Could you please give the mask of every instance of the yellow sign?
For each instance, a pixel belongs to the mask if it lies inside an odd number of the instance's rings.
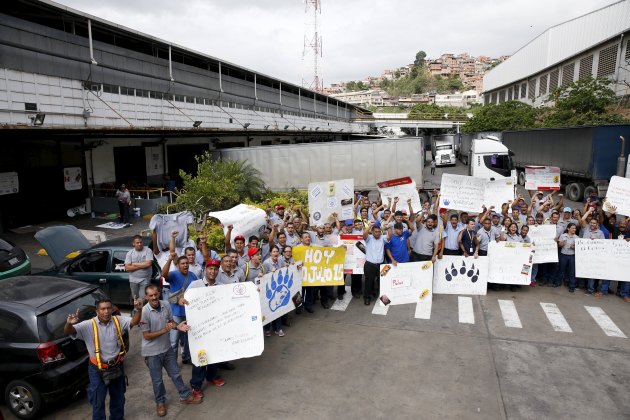
[[[293,258],[301,266],[303,277],[302,286],[331,286],[344,284],[344,274],[345,248],[321,247],[294,246],[293,249]]]

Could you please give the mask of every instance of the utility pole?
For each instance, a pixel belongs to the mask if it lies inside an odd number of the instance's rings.
[[[321,74],[321,65],[320,60],[322,56],[322,39],[319,30],[318,15],[321,15],[321,0],[305,0],[305,27],[303,53],[302,58],[305,69],[305,74],[310,74],[302,79],[302,85],[309,89],[317,92],[321,92],[323,86],[323,82]],[[307,61],[311,59],[313,67],[309,68]]]

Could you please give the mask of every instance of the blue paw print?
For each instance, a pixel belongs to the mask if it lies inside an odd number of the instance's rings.
[[[448,205],[447,206],[450,204],[450,200],[446,199],[443,201],[444,205]]]
[[[290,289],[293,284],[293,275],[289,276],[289,270],[285,269],[284,276],[282,270],[278,270],[276,273],[272,274],[272,281],[266,285],[266,296],[268,300],[270,309],[273,313],[290,302]]]

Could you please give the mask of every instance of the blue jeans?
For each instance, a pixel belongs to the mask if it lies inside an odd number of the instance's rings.
[[[105,399],[109,390],[110,401],[109,404],[110,420],[124,420],[124,411],[126,384],[126,378],[124,374],[124,367],[122,376],[112,381],[106,386],[103,381],[97,367],[90,362],[88,369],[89,381],[87,389],[87,394],[88,400],[92,406],[92,420],[106,420],[105,405]]]
[[[541,278],[542,276],[541,282],[544,283],[557,284],[561,284],[561,280],[558,280],[558,263],[546,263],[541,265]]]
[[[560,284],[565,277],[567,278],[569,289],[573,289],[576,287],[575,268],[575,255],[568,255],[561,253],[559,255],[560,258],[559,263],[559,277]]]
[[[165,369],[168,375],[171,379],[177,390],[181,400],[188,398],[192,391],[184,384],[177,362],[177,355],[173,349],[169,348],[166,352],[158,355],[145,357],[145,362],[148,368],[152,382],[154,395],[156,404],[164,404],[166,401],[166,392],[163,381],[162,369]]]
[[[531,281],[536,282],[536,279],[538,271],[539,264],[533,264],[532,266],[531,277]]]
[[[630,282],[619,282],[620,292],[621,298],[630,297]]]
[[[183,347],[182,354],[182,360],[190,360],[191,359],[188,343],[188,337],[186,332],[182,332],[176,329],[174,329],[169,332],[169,335],[171,346],[175,352],[176,357],[177,359],[178,345],[181,341]],[[174,321],[178,324],[186,320],[186,316],[173,316]]]
[[[208,380],[212,380],[218,378],[218,364],[209,364],[209,365],[198,367],[194,365],[192,367],[192,376],[190,381],[191,387],[195,390],[201,390],[203,383],[204,379]]]
[[[588,284],[587,288],[588,292],[592,292],[591,293],[595,292],[595,282],[598,280],[594,279],[588,279]]]
[[[267,324],[263,326],[264,331],[269,331],[271,327],[276,332],[282,329],[282,317],[279,318],[275,320],[274,320]]]
[[[608,294],[609,284],[610,284],[610,280],[600,280],[600,284],[599,289],[600,293],[604,294]]]
[[[327,302],[332,295],[333,287],[331,286],[319,286],[315,287],[311,286],[312,287],[305,287],[304,306],[309,308],[313,306],[315,299],[315,295],[319,289],[320,295],[320,302],[323,303]]]

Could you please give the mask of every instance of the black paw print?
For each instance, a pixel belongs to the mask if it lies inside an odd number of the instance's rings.
[[[465,261],[462,261],[462,265],[459,269],[455,268],[453,262],[451,265],[451,269],[445,269],[445,277],[447,281],[451,281],[459,275],[466,275],[474,284],[478,280],[479,276],[479,268],[475,269],[475,266],[473,262],[471,269],[467,269]]]

